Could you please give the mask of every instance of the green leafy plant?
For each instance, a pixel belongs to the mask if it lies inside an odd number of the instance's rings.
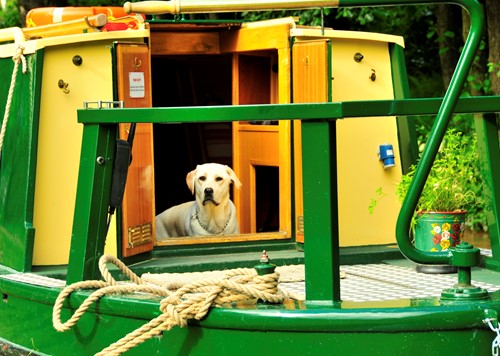
[[[476,144],[475,136],[466,136],[461,133],[454,130],[449,130],[445,137],[433,165],[417,205],[416,211],[435,211],[439,212],[450,211],[467,210],[478,204],[478,198],[475,190],[471,189],[471,180],[475,180],[479,178],[474,174],[475,166],[479,158],[475,148]],[[415,172],[416,166],[412,166],[407,174],[403,175],[401,182],[397,185],[396,193],[402,202],[407,193]]]
[[[451,129],[446,134],[436,157],[417,205],[416,212],[450,212],[464,210],[476,212],[482,207],[481,189],[482,183],[478,165],[479,158],[477,152],[475,135],[465,135],[461,132]],[[415,173],[416,166],[412,165],[407,174],[403,175],[396,188],[396,196],[402,202],[406,196]],[[388,195],[379,188],[376,192],[376,198],[372,198],[369,207],[370,213],[374,210],[378,201]],[[472,226],[470,222],[468,226],[478,230],[479,226]],[[473,223],[479,224],[478,220]]]

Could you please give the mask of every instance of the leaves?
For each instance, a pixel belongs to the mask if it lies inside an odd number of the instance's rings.
[[[20,25],[20,15],[17,1],[10,0],[6,2],[5,8],[1,9],[0,7],[0,28],[14,27],[17,26],[24,27]]]
[[[482,211],[483,200],[481,196],[482,182],[478,164],[479,158],[477,151],[475,134],[466,135],[455,129],[449,129],[438,152],[417,205],[416,211],[448,211],[467,210],[478,225],[474,227],[480,228],[485,225],[485,218],[478,219],[477,215]],[[416,169],[415,165],[410,168],[408,173],[403,176],[396,190],[399,200],[403,201],[408,191]]]

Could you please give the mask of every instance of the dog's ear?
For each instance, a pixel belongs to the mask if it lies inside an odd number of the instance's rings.
[[[196,169],[187,174],[186,178],[186,182],[188,187],[193,195],[194,195],[195,191],[195,185]]]
[[[226,170],[233,183],[235,187],[235,188],[240,189],[241,185],[242,185],[240,181],[234,172],[230,167],[226,165]]]

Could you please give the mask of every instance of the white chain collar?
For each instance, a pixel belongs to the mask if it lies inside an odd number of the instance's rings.
[[[228,218],[225,224],[221,230],[217,232],[211,232],[208,228],[208,227],[203,224],[202,223],[199,219],[199,214],[197,209],[195,209],[195,213],[193,215],[192,220],[196,220],[198,223],[203,229],[211,234],[215,234],[216,235],[221,234],[225,231],[231,220],[232,214],[231,208],[230,210]]]

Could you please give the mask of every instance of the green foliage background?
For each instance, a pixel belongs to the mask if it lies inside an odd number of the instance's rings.
[[[6,28],[11,27],[20,26],[20,14],[17,1],[12,1],[8,0],[6,4],[6,9],[0,9],[0,28]]]

